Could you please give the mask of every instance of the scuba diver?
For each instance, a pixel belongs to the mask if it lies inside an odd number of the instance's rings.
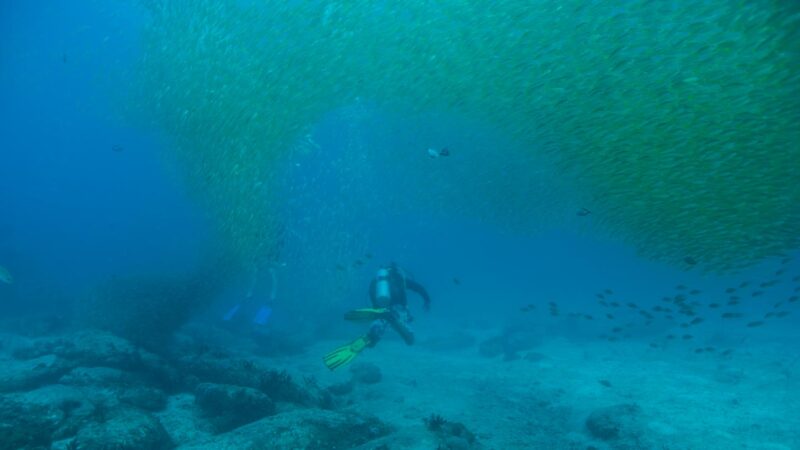
[[[367,333],[348,344],[334,350],[323,358],[325,364],[329,369],[334,370],[349,363],[363,350],[368,347],[374,347],[382,337],[387,327],[391,326],[403,339],[407,345],[412,345],[414,341],[414,335],[409,325],[413,318],[407,309],[407,301],[406,290],[412,290],[422,297],[425,311],[430,311],[430,297],[423,286],[407,276],[404,270],[392,262],[389,266],[380,268],[370,284],[369,292],[372,308],[356,309],[345,314],[345,320],[362,321],[372,321]]]

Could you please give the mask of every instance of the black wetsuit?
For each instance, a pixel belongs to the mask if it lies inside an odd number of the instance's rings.
[[[430,307],[430,298],[427,292],[423,286],[415,281],[404,276],[396,269],[389,269],[390,298],[391,298],[390,307],[397,304],[407,307],[407,298],[406,289],[412,290],[422,297],[424,302],[424,306],[426,309]],[[376,305],[376,290],[377,280],[373,279],[370,284],[369,289],[370,300],[375,308],[387,305]]]
[[[409,325],[412,319],[407,307],[407,299],[406,290],[410,289],[420,295],[423,299],[426,311],[430,306],[430,298],[424,287],[415,281],[405,277],[401,270],[389,267],[388,272],[390,291],[390,305],[381,305],[377,303],[376,291],[377,279],[373,279],[369,288],[370,299],[374,308],[388,308],[391,312],[390,318],[377,320],[373,322],[368,333],[370,346],[374,346],[380,339],[384,333],[386,326],[390,325],[403,339],[409,345],[414,344],[414,335]]]

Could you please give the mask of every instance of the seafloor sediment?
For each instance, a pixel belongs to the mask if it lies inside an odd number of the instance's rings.
[[[751,345],[730,355],[689,354],[681,347],[656,349],[636,341],[619,342],[573,341],[562,338],[515,339],[514,349],[492,353],[484,344],[501,331],[469,329],[421,337],[419,346],[408,347],[390,338],[364,353],[352,366],[331,373],[322,364],[319,356],[342,342],[320,341],[290,355],[263,357],[249,337],[197,322],[184,327],[168,350],[157,356],[109,333],[87,330],[29,333],[9,330],[0,335],[0,448],[5,449],[352,449],[734,449],[791,449],[800,447],[800,366],[790,364],[789,350],[776,343]]]

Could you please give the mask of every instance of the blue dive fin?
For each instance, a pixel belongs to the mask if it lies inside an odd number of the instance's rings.
[[[262,305],[256,314],[253,319],[253,323],[260,325],[266,324],[270,316],[271,316],[272,310],[269,306]]]
[[[241,304],[238,304],[234,306],[223,316],[223,320],[228,321],[232,319],[236,314],[240,308]]]

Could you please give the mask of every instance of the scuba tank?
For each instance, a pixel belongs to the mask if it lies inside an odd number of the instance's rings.
[[[382,268],[377,271],[376,280],[376,292],[375,299],[376,307],[388,307],[391,302],[391,292],[389,276],[389,272],[387,268]]]

